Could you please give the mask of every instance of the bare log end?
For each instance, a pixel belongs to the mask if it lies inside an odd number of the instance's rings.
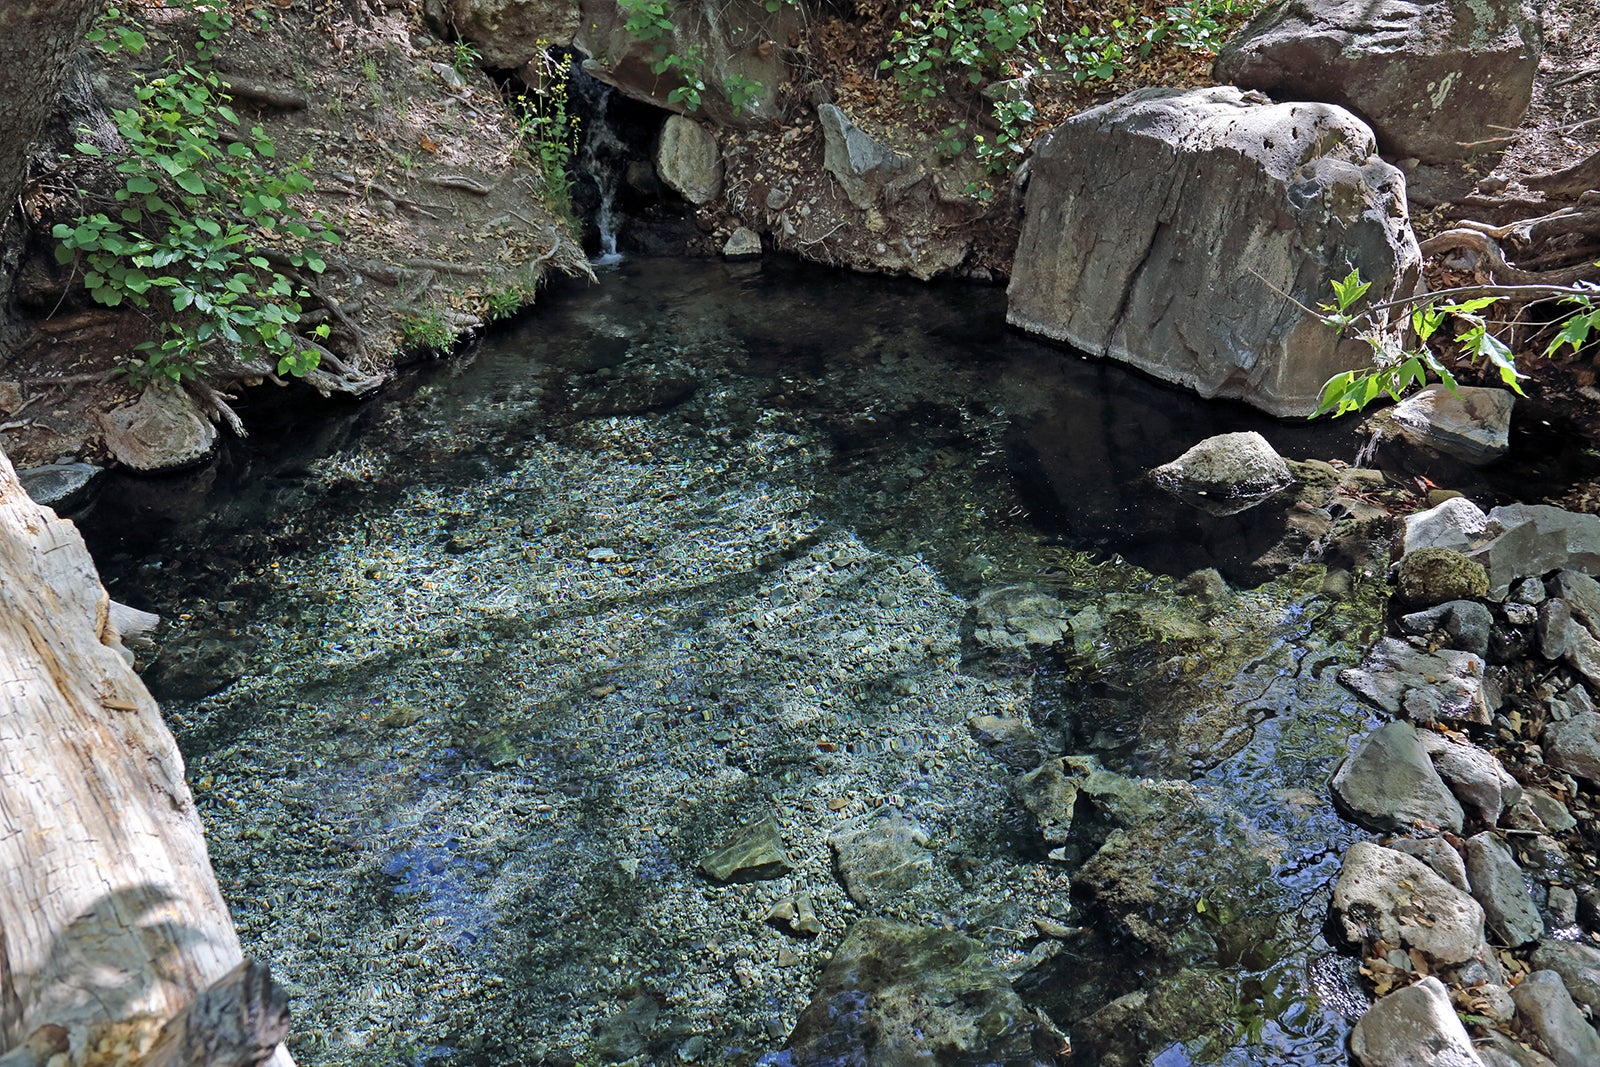
[[[139,1062],[139,1067],[256,1067],[268,1061],[289,1031],[288,993],[272,979],[268,966],[247,959],[195,997],[188,1006],[164,1026],[154,1048]]]

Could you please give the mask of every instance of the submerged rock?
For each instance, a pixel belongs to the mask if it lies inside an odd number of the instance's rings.
[[[1431,976],[1380,998],[1356,1024],[1351,1034],[1350,1047],[1353,1060],[1361,1067],[1484,1067],[1474,1050],[1472,1042],[1455,1011],[1446,988],[1437,978]]]
[[[699,866],[704,873],[720,882],[739,882],[777,878],[791,870],[775,818],[767,816],[755,822],[740,828],[727,844],[704,857]]]
[[[1421,257],[1407,222],[1403,176],[1378,158],[1370,129],[1342,108],[1318,104],[1274,104],[1260,95],[1225,86],[1190,90],[1144,89],[1071,117],[1035,143],[1021,239],[1008,292],[1008,322],[1127,364],[1205,395],[1237,398],[1279,416],[1311,414],[1329,377],[1371,363],[1370,349],[1327,328],[1308,308],[1328,299],[1331,283],[1356,267],[1371,284],[1374,301],[1411,291]]]
[[[822,975],[813,1000],[798,1021],[785,1051],[762,1058],[768,1067],[834,1067],[839,1064],[884,1067],[920,1062],[965,1067],[1002,1063],[1016,1067],[1051,1067],[1063,1041],[1046,1021],[1027,1008],[979,943],[955,931],[912,927],[869,918],[853,926]]]
[[[926,850],[928,835],[916,821],[893,807],[883,807],[872,813],[846,821],[829,834],[828,841],[834,855],[835,867],[850,897],[858,904],[865,905],[881,901],[917,886],[933,867],[932,855]]]
[[[1072,625],[1067,607],[1057,598],[1032,585],[1017,585],[987,589],[975,601],[976,624],[974,637],[980,645],[996,649],[1041,648],[1055,645],[1072,635]]]
[[[1157,485],[1212,514],[1229,516],[1255,506],[1291,483],[1292,475],[1286,462],[1258,432],[1248,431],[1216,435],[1195,445],[1177,459],[1152,470],[1150,474]]]

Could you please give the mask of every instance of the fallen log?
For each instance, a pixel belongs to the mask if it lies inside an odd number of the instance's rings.
[[[110,601],[75,526],[27,498],[8,459],[0,452],[0,1055],[22,1049],[47,1026],[64,1027],[80,1052],[92,1028],[131,1019],[169,1020],[242,962],[239,942],[215,878],[179,753],[155,703],[127,660]],[[293,1063],[280,1047],[275,1063]]]

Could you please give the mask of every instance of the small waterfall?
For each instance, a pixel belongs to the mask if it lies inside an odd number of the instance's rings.
[[[609,109],[615,89],[584,72],[581,60],[574,58],[570,83],[583,121],[581,143],[576,162],[580,174],[594,183],[599,199],[593,213],[593,221],[598,231],[598,256],[593,262],[597,265],[612,265],[622,258],[617,249],[617,235],[621,219],[617,210],[617,196],[625,174],[630,151],[611,122]]]

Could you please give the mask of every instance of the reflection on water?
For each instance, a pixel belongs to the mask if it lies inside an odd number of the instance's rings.
[[[175,725],[246,946],[272,963],[295,994],[295,1050],[302,1063],[750,1062],[781,1045],[844,930],[867,913],[954,927],[981,941],[1022,992],[1105,1063],[1342,1064],[1346,1015],[1319,1000],[1326,893],[1348,833],[1328,809],[1323,782],[1367,717],[1331,679],[1375,625],[1369,596],[1327,597],[1318,567],[1219,601],[1179,595],[1173,577],[1247,556],[1255,519],[1206,520],[1143,488],[1139,475],[1213,433],[1258,428],[1287,456],[1350,456],[1342,427],[1275,422],[1230,405],[1211,405],[1006,330],[998,291],[905,284],[798,267],[626,260],[597,287],[558,285],[535,312],[465,356],[337,418],[253,411],[256,435],[197,476],[109,485],[83,520],[116,596],[176,621],[148,675]],[[1016,792],[1016,772],[972,739],[973,715],[1023,718],[1053,752],[1098,755],[1134,807],[1083,812],[1058,862]],[[864,907],[843,893],[828,836],[841,824],[888,804],[916,823],[931,861],[917,885]],[[1056,651],[995,653],[974,642],[969,603],[982,589],[1025,582],[1058,598],[1077,621]],[[743,823],[771,815],[792,868],[775,880],[718,886],[696,868]],[[802,892],[814,900],[822,934],[798,939],[765,920],[774,906]]]

